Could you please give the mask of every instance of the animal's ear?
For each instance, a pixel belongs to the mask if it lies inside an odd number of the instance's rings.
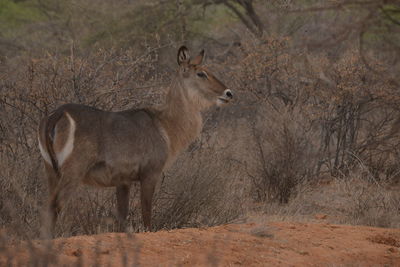
[[[202,64],[204,58],[205,52],[206,51],[202,50],[201,51],[193,60],[192,59],[190,63],[194,65],[198,65]]]
[[[190,58],[189,52],[186,46],[181,46],[178,51],[177,57],[177,61],[180,66],[182,65],[189,64]]]

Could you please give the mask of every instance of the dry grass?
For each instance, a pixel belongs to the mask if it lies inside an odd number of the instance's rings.
[[[399,185],[395,186],[382,182],[372,181],[368,180],[366,174],[360,171],[355,171],[347,177],[339,178],[332,177],[326,178],[320,182],[304,183],[299,185],[296,189],[296,196],[292,198],[287,205],[281,205],[277,203],[269,203],[259,205],[257,210],[253,211],[249,217],[259,218],[256,220],[311,222],[322,221],[339,224],[361,225],[390,228],[399,228],[400,224],[399,207],[400,201],[398,193]]]

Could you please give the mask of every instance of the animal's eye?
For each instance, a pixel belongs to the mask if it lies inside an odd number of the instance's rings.
[[[202,78],[207,78],[207,74],[204,72],[198,72],[197,75]]]

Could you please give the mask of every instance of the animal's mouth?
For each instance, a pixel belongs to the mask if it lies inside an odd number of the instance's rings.
[[[226,89],[223,94],[219,96],[217,101],[217,105],[224,105],[228,103],[233,99],[233,95],[230,89]]]
[[[219,100],[223,103],[229,103],[231,99],[226,98],[222,97],[219,97],[218,100]]]
[[[226,105],[232,100],[227,98],[221,97],[220,96],[217,100],[217,106],[221,107]]]

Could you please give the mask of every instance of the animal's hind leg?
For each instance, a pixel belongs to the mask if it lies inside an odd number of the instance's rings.
[[[125,231],[126,229],[126,221],[129,209],[129,201],[130,185],[120,185],[116,187],[117,204],[118,218],[118,222],[119,224],[118,231]]]
[[[56,212],[54,208],[50,209],[50,203],[51,203],[57,187],[60,178],[59,177],[54,170],[53,167],[46,163],[45,164],[45,168],[46,174],[48,181],[48,205],[46,209],[42,212],[42,216],[41,237],[44,238],[50,238],[52,235],[52,225],[55,218],[54,213]]]
[[[42,235],[46,238],[51,238],[54,234],[54,230],[58,215],[63,207],[70,197],[75,191],[78,185],[72,174],[64,173],[51,193],[49,200],[47,211],[48,211],[48,215],[45,221],[44,227],[42,231]]]

